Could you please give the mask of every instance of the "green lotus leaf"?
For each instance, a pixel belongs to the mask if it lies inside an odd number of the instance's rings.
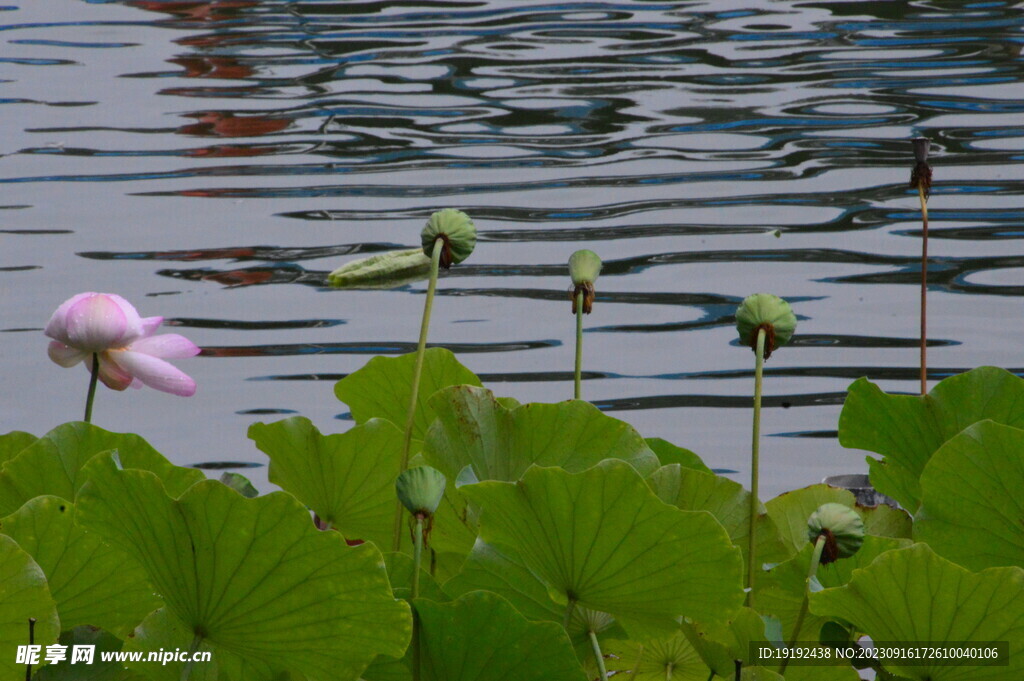
[[[758,610],[779,618],[785,640],[818,641],[821,628],[829,619],[807,613],[799,634],[794,637],[794,630],[804,594],[805,582],[814,546],[808,544],[796,556],[776,566],[761,576],[758,582],[755,602]],[[848,583],[854,570],[865,567],[886,551],[904,548],[913,542],[909,540],[878,537],[868,535],[857,553],[850,557],[841,559],[827,565],[819,565],[815,586],[838,587]]]
[[[152,471],[162,479],[169,494],[176,497],[197,482],[206,479],[201,471],[173,465],[138,435],[114,433],[83,422],[71,422],[59,426],[28,446],[6,463],[0,473],[0,517],[15,511],[25,502],[34,497],[49,494],[73,501],[76,493],[84,482],[83,468],[90,459],[100,452],[117,450],[122,466]]]
[[[785,543],[795,552],[799,551],[809,544],[807,533],[808,520],[819,507],[827,503],[836,503],[852,508],[856,505],[854,495],[847,490],[832,487],[822,484],[816,484],[801,489],[783,493],[765,504],[768,515],[773,519]]]
[[[727,617],[742,601],[740,552],[732,546],[724,529],[709,513],[681,511],[658,500],[632,466],[620,460],[609,460],[576,475],[559,468],[531,467],[517,483],[487,481],[461,488],[483,511],[479,532],[483,541],[512,549],[557,598],[615,616],[646,620],[685,615],[715,620]]]
[[[19,453],[38,439],[35,435],[21,431],[12,431],[0,436],[0,465],[13,458]]]
[[[292,417],[269,424],[256,423],[249,427],[248,435],[270,459],[269,480],[292,494],[316,513],[319,518],[349,538],[372,541],[381,546],[391,546],[394,530],[395,500],[394,481],[400,470],[402,450],[402,433],[393,423],[379,419],[372,419],[341,434],[324,435],[305,417]]]
[[[381,253],[349,262],[331,272],[328,276],[328,281],[331,287],[349,289],[385,289],[396,288],[410,283],[428,278],[430,273],[431,261],[420,248],[414,248]]]
[[[69,652],[76,645],[94,645],[94,660],[92,664],[86,665],[80,663],[70,664],[66,661],[55,664],[48,664],[33,675],[33,681],[145,681],[145,677],[126,669],[122,663],[114,660],[102,661],[102,653],[122,651],[125,642],[108,632],[91,626],[79,626],[61,633],[59,640],[60,644],[68,647]],[[202,681],[198,674],[193,674],[189,681]],[[150,662],[147,667],[160,666]]]
[[[748,543],[750,493],[739,484],[723,477],[674,464],[661,468],[648,478],[648,483],[659,499],[685,511],[709,511],[727,531],[732,542],[745,554]],[[774,521],[768,516],[764,506],[759,503],[759,513],[755,523],[757,546],[757,557],[763,562],[778,562],[788,559],[794,551],[783,542]],[[745,558],[743,564],[746,570]]]
[[[35,618],[34,643],[43,646],[56,643],[60,629],[56,605],[52,597],[43,571],[26,551],[22,550],[14,540],[7,536],[0,535],[0,677],[7,679],[24,679],[26,664],[16,664],[17,646],[29,644],[29,618]]]
[[[248,478],[241,474],[229,471],[224,471],[219,479],[220,482],[229,488],[234,490],[246,498],[253,498],[259,495],[259,492]]]
[[[362,424],[374,417],[386,419],[401,428],[406,422],[411,396],[415,357],[415,352],[395,357],[374,357],[361,368],[342,379],[335,386],[335,393],[338,399],[348,405],[356,422]],[[479,378],[460,363],[449,350],[442,348],[429,348],[425,350],[422,374],[414,418],[413,439],[422,440],[435,417],[434,408],[428,405],[428,398],[437,391],[448,386],[465,384],[481,386]]]
[[[601,646],[610,657],[606,664],[608,672],[617,672],[616,679],[620,675],[633,681],[707,681],[710,670],[682,632],[678,632],[669,637],[643,643],[630,640],[615,640]]]
[[[56,601],[62,628],[68,630],[83,625],[102,627],[117,636],[124,637],[150,613],[161,605],[141,566],[121,549],[103,543],[97,535],[86,532],[74,522],[75,506],[66,500],[52,496],[41,496],[28,501],[16,512],[0,521],[0,531],[16,540],[20,547],[30,554],[46,575],[52,597]]]
[[[914,513],[920,502],[920,476],[933,453],[945,442],[972,424],[985,419],[1024,429],[1024,411],[1018,407],[1024,399],[1024,380],[1000,368],[981,367],[943,380],[925,396],[889,395],[866,379],[860,378],[851,385],[839,421],[839,442],[845,447],[866,450],[883,455],[883,461],[868,457],[872,486],[896,500],[905,508]]]
[[[625,422],[609,417],[588,402],[575,400],[552,404],[532,403],[509,409],[500,404],[489,390],[466,385],[447,388],[435,394],[429,403],[438,419],[431,428],[424,443],[424,459],[454,481],[466,466],[471,466],[478,480],[516,481],[532,465],[561,467],[571,472],[584,470],[605,459],[620,459],[630,463],[644,474],[651,472],[657,467],[657,459],[637,432]]]
[[[939,554],[973,570],[1002,566],[1024,567],[1024,494],[1024,430],[1002,425],[987,420],[972,425],[949,440],[935,452],[921,476],[922,502],[915,521],[915,538],[926,542]]]
[[[885,552],[865,568],[855,572],[847,585],[811,594],[810,609],[816,615],[846,620],[876,641],[926,642],[931,646],[945,643],[1009,641],[1009,666],[967,666],[958,661],[953,665],[912,666],[884,664],[888,671],[916,681],[1003,681],[1024,677],[1024,570],[1017,567],[990,568],[978,573],[973,573],[935,554],[926,544],[916,544],[908,548]]]
[[[405,553],[390,552],[383,554],[388,577],[395,597],[408,600],[411,596],[411,585],[413,570],[413,558]],[[419,588],[421,596],[441,603],[450,600],[447,594],[437,583],[433,576],[421,566]]]
[[[510,678],[519,681],[585,681],[586,677],[578,663],[565,633],[559,625],[549,622],[530,622],[505,600],[493,593],[478,591],[466,594],[451,603],[438,603],[425,599],[417,599],[414,604],[421,625],[422,677],[423,681],[505,681]]]
[[[690,450],[677,446],[661,438],[645,438],[646,445],[654,452],[662,466],[673,464],[679,464],[685,468],[690,468],[702,471],[706,473],[714,473],[711,469],[707,467],[699,456]]]
[[[547,620],[559,623],[564,623],[565,605],[559,605],[552,599],[547,587],[534,576],[519,557],[511,549],[495,547],[479,540],[464,562],[461,572],[444,584],[445,591],[454,596],[480,590],[496,593],[506,599],[523,615],[532,620]],[[602,643],[607,637],[620,638],[627,636],[625,632],[610,615],[580,607],[575,607],[567,632],[579,659],[589,671],[594,668],[592,647],[588,632],[593,629]]]
[[[707,666],[724,679],[733,679],[735,675],[735,660],[747,661],[749,657],[749,643],[754,642],[763,642],[768,645],[765,622],[758,613],[747,607],[742,607],[726,620],[717,622],[684,621],[681,627],[682,632]]]
[[[249,500],[213,480],[197,483],[178,499],[168,498],[159,479],[147,470],[118,470],[111,458],[100,457],[90,466],[89,479],[79,493],[76,520],[85,528],[129,552],[142,564],[157,592],[163,597],[167,612],[197,636],[219,657],[222,652],[276,668],[292,669],[316,680],[355,679],[377,654],[401,656],[409,639],[411,623],[407,604],[393,599],[379,551],[371,543],[347,548],[340,534],[315,530],[306,509],[292,496],[281,491]]]
[[[911,538],[913,521],[905,510],[894,508],[885,504],[880,504],[876,506],[866,507],[858,504],[855,508],[862,518],[864,522],[866,533],[870,535],[894,538]]]

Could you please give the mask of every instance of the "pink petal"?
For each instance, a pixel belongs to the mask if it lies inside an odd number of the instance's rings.
[[[58,341],[51,341],[48,347],[48,354],[51,360],[61,366],[66,367],[71,367],[86,359],[87,353],[68,346]]]
[[[44,330],[44,335],[66,344],[70,342],[67,333],[67,312],[72,306],[85,298],[97,295],[95,292],[87,292],[78,294],[62,303],[53,314]]]
[[[193,379],[169,363],[163,360],[145,353],[128,350],[116,352],[116,362],[129,373],[141,380],[143,384],[158,390],[182,396],[192,396],[196,390],[196,385]]]
[[[141,319],[142,329],[141,338],[147,338],[153,335],[164,319],[161,315],[156,317],[150,317]]]
[[[110,352],[105,352],[100,355],[99,380],[110,389],[120,391],[124,390],[132,384],[134,380],[132,376],[117,364],[111,357]],[[86,365],[90,372],[92,371],[92,355],[91,353],[86,356]]]
[[[95,294],[82,299],[70,306],[66,315],[67,325],[68,345],[87,352],[101,352],[111,348],[120,347],[121,340],[127,329],[127,320],[121,308],[115,301],[105,294]]]
[[[124,316],[125,320],[125,329],[120,339],[120,347],[126,346],[136,339],[145,336],[146,325],[134,306],[122,297],[116,294],[102,294],[109,298],[120,310]]]
[[[139,352],[163,359],[179,359],[192,357],[200,353],[200,348],[183,336],[176,334],[164,334],[140,339],[131,344],[127,349],[135,352]]]

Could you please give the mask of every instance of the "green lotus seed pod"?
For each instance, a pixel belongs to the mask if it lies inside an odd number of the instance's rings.
[[[569,262],[569,271],[572,282],[574,286],[579,286],[586,283],[593,284],[596,282],[602,266],[602,262],[599,256],[591,250],[585,249],[575,251],[570,257]]]
[[[821,535],[825,536],[825,545],[822,552],[821,564],[828,564],[840,558],[846,558],[855,554],[863,543],[865,532],[863,521],[854,509],[838,503],[826,503],[818,508],[808,519],[808,538],[813,544]]]
[[[423,466],[406,470],[397,477],[395,485],[398,497],[402,504],[414,515],[419,514],[432,515],[436,510],[444,494],[446,479],[443,473],[429,466]]]
[[[756,351],[757,336],[759,328],[765,328],[766,332],[764,359],[768,359],[773,351],[789,342],[796,328],[797,320],[788,303],[777,296],[765,293],[759,293],[747,297],[738,308],[736,314],[736,326],[741,343],[750,347]]]
[[[464,261],[472,252],[476,243],[476,229],[472,221],[467,214],[459,210],[448,208],[433,213],[421,233],[421,240],[424,254],[431,258],[436,240],[440,237],[444,242],[444,249],[441,256],[440,265],[446,268]]]

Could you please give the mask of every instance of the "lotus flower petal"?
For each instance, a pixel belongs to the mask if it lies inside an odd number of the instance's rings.
[[[67,332],[67,312],[75,304],[84,299],[98,294],[94,292],[84,292],[76,295],[62,303],[52,315],[44,331],[44,335],[67,345],[70,343]]]
[[[190,396],[195,393],[196,385],[193,379],[166,361],[142,352],[127,350],[116,353],[116,363],[147,386],[166,392],[182,396]]]
[[[165,334],[143,338],[131,344],[128,349],[134,352],[139,352],[163,359],[181,359],[195,356],[200,352],[200,348],[183,336],[176,334]]]
[[[112,360],[109,352],[105,352],[99,355],[100,363],[98,378],[105,385],[113,390],[122,391],[134,383],[135,378]],[[92,371],[93,359],[92,354],[88,353],[85,359],[86,365],[90,372]]]
[[[101,352],[121,345],[121,341],[128,329],[128,321],[120,305],[105,294],[96,294],[79,300],[68,309],[66,317],[67,335],[69,339],[68,345],[89,352]]]
[[[48,348],[48,353],[51,360],[59,365],[67,368],[74,366],[88,357],[88,353],[69,346],[59,341],[51,341]]]

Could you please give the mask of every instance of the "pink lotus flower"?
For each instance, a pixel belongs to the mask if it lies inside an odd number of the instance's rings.
[[[94,354],[99,360],[98,378],[109,388],[118,390],[145,385],[162,391],[184,396],[192,396],[197,388],[194,380],[165,360],[193,357],[200,352],[199,348],[183,336],[176,334],[152,335],[164,319],[160,317],[141,318],[135,308],[123,298],[114,294],[89,292],[76,295],[59,306],[45,328],[44,334],[52,339],[47,352],[52,361],[64,367],[70,367],[84,361],[91,372]]]

